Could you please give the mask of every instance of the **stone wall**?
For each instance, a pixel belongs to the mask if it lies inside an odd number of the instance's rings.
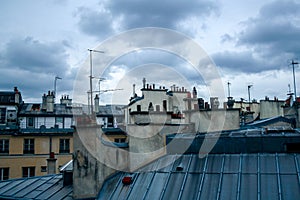
[[[195,124],[195,130],[198,132],[210,132],[226,130],[233,130],[238,129],[240,128],[240,124],[239,109],[217,109],[215,110],[203,110],[192,112],[190,112],[190,121]]]
[[[264,100],[263,100],[261,100],[260,103],[260,119],[264,119],[273,117],[282,116],[284,115],[283,109],[282,105],[283,106],[285,102],[283,101]]]
[[[99,126],[95,125],[87,125],[83,126],[78,126],[74,134],[74,143],[73,166],[73,199],[95,198],[100,190],[105,180],[116,172],[119,171],[126,171],[128,168],[128,152],[125,150],[113,147],[105,146],[101,141],[101,136],[102,132]]]

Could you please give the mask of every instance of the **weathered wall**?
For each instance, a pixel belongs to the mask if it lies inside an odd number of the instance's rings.
[[[282,105],[286,102],[282,101],[278,101],[268,100],[261,100],[260,103],[260,119],[264,119],[279,116],[283,116],[284,114]]]
[[[166,147],[165,136],[169,134],[176,133],[195,133],[194,124],[184,124],[178,125],[166,124],[160,123],[162,124],[152,124],[144,126],[132,125],[128,125],[127,130],[129,143],[130,157],[130,170],[133,171],[141,167],[158,158],[166,153]]]
[[[190,112],[191,117],[190,118],[191,122],[195,124],[195,130],[199,132],[209,132],[227,130],[231,130],[238,129],[240,128],[240,124],[239,109],[232,109],[228,110],[224,109],[219,109],[215,110],[199,110],[201,111]]]
[[[251,102],[250,104],[247,102],[236,101],[233,106],[233,108],[238,108],[242,110],[240,111],[246,112],[247,110],[246,108],[250,106],[250,111],[254,112],[253,117],[255,120],[258,116],[260,111],[260,104],[256,102]]]
[[[119,170],[126,171],[128,167],[128,153],[126,150],[118,149],[119,148],[105,146],[101,141],[101,136],[102,132],[99,126],[93,125],[88,125],[84,126],[77,126],[76,130],[74,134],[74,144],[73,167],[73,197],[76,199],[88,198],[92,198],[96,197],[104,182],[107,178]]]

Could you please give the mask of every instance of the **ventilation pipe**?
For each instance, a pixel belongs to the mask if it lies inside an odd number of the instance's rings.
[[[94,99],[95,112],[98,113],[99,111],[99,97],[97,93]]]
[[[134,98],[136,93],[135,92],[135,84],[133,84],[133,95],[132,93],[133,96],[132,97]]]

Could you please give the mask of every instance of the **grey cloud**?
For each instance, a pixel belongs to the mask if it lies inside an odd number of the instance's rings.
[[[57,89],[67,91],[72,89],[72,83],[74,78],[75,72],[71,70],[67,62],[68,57],[66,50],[70,44],[66,41],[44,43],[29,37],[24,39],[16,38],[7,43],[6,49],[0,53],[0,74],[6,74],[0,78],[0,85],[2,90],[12,90],[14,86],[18,87],[22,93],[23,98],[28,99],[36,99],[39,103],[41,95],[49,90],[53,90],[54,76],[58,75],[63,78],[57,86]]]
[[[300,4],[295,1],[275,1],[263,6],[260,10],[258,15],[245,21],[241,22],[242,30],[234,36],[225,34],[222,39],[224,41],[230,41],[230,38],[237,38],[231,41],[235,43],[236,48],[246,47],[247,51],[242,53],[238,52],[221,52],[214,55],[215,62],[219,65],[232,69],[238,69],[247,72],[260,72],[266,70],[279,69],[287,66],[287,60],[299,56],[300,52],[300,29],[299,25],[300,17],[298,13],[300,9]]]
[[[219,13],[219,8],[217,2],[206,0],[192,0],[187,2],[182,0],[174,2],[175,1],[169,0],[162,1],[156,0],[151,1],[145,0],[144,1],[138,0],[130,0],[128,1],[118,0],[107,1],[102,4],[98,11],[84,8],[79,9],[78,13],[79,17],[79,28],[85,33],[99,37],[105,35],[123,30],[141,27],[148,27],[153,26],[153,27],[176,28],[179,23],[191,17],[196,17],[204,25],[207,16]]]
[[[23,39],[14,39],[10,41],[7,45],[6,51],[4,53],[6,60],[7,66],[29,71],[32,72],[48,73],[59,74],[64,74],[69,67],[67,63],[68,56],[65,49],[65,41],[61,42],[43,43],[30,37]]]
[[[252,73],[270,69],[271,67],[272,66],[267,66],[262,63],[255,58],[254,57],[251,51],[237,52],[230,51],[227,51],[218,53],[212,55],[212,57],[217,66],[224,68],[223,67],[230,69],[234,69],[235,71],[248,72],[252,72]]]
[[[79,23],[78,21],[79,28],[82,32],[87,34],[92,35],[99,37],[103,37],[104,36],[106,37],[113,33],[113,20],[111,14],[103,11],[98,11],[83,7],[78,10],[78,15],[80,16]]]
[[[299,23],[300,17],[298,13],[297,13],[300,9],[300,4],[293,1],[276,1],[262,7],[259,14],[256,18],[250,19],[244,22],[245,26],[244,30],[238,34],[238,45],[242,45],[254,48],[256,52],[258,52],[267,59],[273,59],[269,56],[271,56],[289,53],[295,56],[300,53],[300,28],[297,24]]]

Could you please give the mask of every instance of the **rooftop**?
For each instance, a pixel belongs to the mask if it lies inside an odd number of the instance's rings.
[[[167,155],[157,160],[134,173],[130,173],[122,172],[118,174],[106,181],[99,194],[98,199],[199,199],[296,199],[300,199],[300,173],[299,169],[300,163],[300,154],[295,154],[259,153],[257,154],[210,154],[203,158],[199,158],[197,154],[173,155]],[[132,183],[128,185],[122,183],[123,177],[132,177]]]
[[[32,200],[39,199],[54,199],[52,200],[62,199],[64,200],[73,199],[72,196],[73,189],[72,185],[63,186],[63,177],[60,173],[55,175],[49,175],[37,177],[24,178],[18,179],[12,179],[4,181],[0,181],[0,199],[34,199]]]

